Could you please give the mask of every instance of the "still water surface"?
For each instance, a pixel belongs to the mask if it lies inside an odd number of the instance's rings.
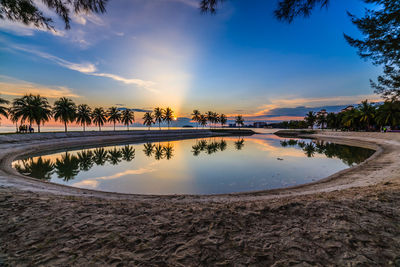
[[[302,184],[320,179],[353,165],[360,163],[373,154],[372,150],[361,148],[309,140],[281,138],[268,133],[245,137],[206,138],[154,143],[116,145],[77,150],[65,150],[60,152],[14,161],[13,166],[22,174],[56,183],[79,187],[113,192],[147,194],[215,194],[279,188]]]

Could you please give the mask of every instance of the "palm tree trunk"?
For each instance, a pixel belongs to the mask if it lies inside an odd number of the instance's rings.
[[[159,130],[161,130],[160,124],[160,120],[159,123]]]
[[[101,125],[99,123],[99,131],[101,131]]]
[[[116,124],[114,120],[114,132],[115,130],[115,124]]]
[[[85,123],[83,123],[83,130],[85,133]]]
[[[65,128],[65,132],[67,132],[67,124],[68,123],[64,122]]]
[[[40,123],[37,124],[38,128],[38,132],[40,133]]]

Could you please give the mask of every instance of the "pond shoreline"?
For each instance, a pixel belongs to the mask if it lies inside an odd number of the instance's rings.
[[[164,196],[132,195],[99,192],[35,181],[18,174],[11,167],[10,155],[14,157],[22,153],[32,153],[41,147],[61,146],[60,142],[43,141],[18,143],[1,143],[0,164],[0,261],[12,265],[85,265],[89,264],[126,265],[214,265],[247,264],[284,266],[290,264],[333,265],[361,264],[397,266],[400,262],[400,224],[400,171],[398,160],[400,156],[400,133],[362,133],[319,131],[310,137],[328,141],[376,149],[376,153],[363,163],[314,183],[288,188],[256,192],[209,196],[182,195]],[[103,142],[110,139],[103,137],[92,141]],[[70,140],[67,144],[75,144],[78,140]],[[21,149],[29,144],[29,149]]]

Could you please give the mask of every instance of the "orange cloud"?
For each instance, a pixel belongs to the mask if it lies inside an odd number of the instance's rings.
[[[314,107],[331,105],[347,105],[352,104],[359,103],[367,98],[370,102],[377,102],[382,101],[378,96],[374,94],[368,95],[341,96],[327,97],[303,98],[287,98],[271,99],[268,104],[266,104],[258,108],[260,110],[251,114],[243,114],[243,118],[249,118],[262,116],[269,115],[270,111],[277,108],[292,108],[301,106]],[[303,119],[303,117],[279,116],[273,117],[268,117],[268,120],[292,120]],[[229,114],[228,117],[234,117],[239,114]]]
[[[57,98],[64,97],[79,98],[80,96],[72,92],[72,89],[64,86],[47,86],[33,83],[16,79],[11,77],[0,75],[0,94],[10,96],[21,96],[27,94],[39,94],[42,96],[49,98]]]

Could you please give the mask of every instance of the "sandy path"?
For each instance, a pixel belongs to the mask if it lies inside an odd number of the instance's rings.
[[[48,140],[31,146],[31,150],[21,152],[21,147],[26,144],[7,144],[0,153],[1,174],[0,203],[0,263],[25,266],[38,265],[78,265],[83,266],[104,264],[117,266],[130,265],[167,265],[180,266],[203,265],[224,265],[285,266],[298,264],[304,266],[365,265],[400,266],[400,170],[399,166],[400,146],[400,135],[388,133],[343,133],[325,132],[318,134],[318,138],[356,145],[375,148],[379,151],[365,163],[315,183],[286,189],[230,195],[210,196],[148,196],[111,194],[72,188],[34,181],[19,176],[9,167],[10,159],[23,153],[33,153],[40,147],[51,145]]]

